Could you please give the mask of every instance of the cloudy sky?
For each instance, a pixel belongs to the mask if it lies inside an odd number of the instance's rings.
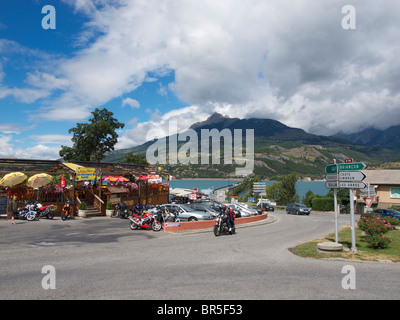
[[[39,158],[56,159],[61,145],[71,145],[68,130],[80,122],[86,122],[95,107],[109,109],[125,127],[119,134],[118,149],[131,147],[144,142],[150,134],[167,135],[170,121],[176,121],[180,131],[195,122],[204,120],[214,112],[241,118],[271,118],[312,133],[330,135],[340,131],[349,133],[372,126],[383,129],[400,123],[400,1],[342,0],[217,0],[24,0],[0,0],[0,157]],[[350,3],[356,12],[355,29],[343,29],[342,20],[349,22],[341,9]],[[55,29],[44,29],[41,21],[52,22],[42,8],[50,3],[55,9]]]

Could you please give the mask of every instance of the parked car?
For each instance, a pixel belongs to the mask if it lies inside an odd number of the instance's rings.
[[[261,208],[262,211],[274,211],[275,207],[272,204],[268,203],[262,203]]]
[[[192,203],[200,204],[204,205],[217,212],[218,213],[220,212],[223,205],[223,204],[217,201],[209,199],[200,199],[202,200],[197,200]]]
[[[254,213],[248,209],[236,203],[227,203],[223,205],[225,205],[231,208],[235,211],[236,211],[236,216],[239,217],[245,217],[253,215]]]
[[[262,214],[262,211],[259,209],[251,206],[246,203],[240,202],[238,204],[248,209],[253,212],[254,215]]]
[[[219,216],[218,215],[217,211],[211,208],[211,206],[207,206],[206,204],[199,202],[195,202],[187,205],[191,206],[190,207],[196,211],[202,211],[207,212],[211,214],[215,217]]]
[[[165,204],[161,206],[162,209],[166,208],[169,212],[171,211],[176,214],[178,214],[178,218],[182,221],[186,221],[185,220],[189,221],[206,220],[210,220],[214,219],[214,215],[210,214],[209,212],[201,211],[197,211],[190,207],[189,205],[185,204]]]
[[[299,215],[300,214],[304,214],[309,215],[311,210],[311,209],[306,207],[304,204],[296,203],[289,203],[288,205],[287,203],[286,210],[287,214],[295,214]]]
[[[396,210],[392,209],[377,209],[370,212],[372,214],[378,214],[384,217],[392,217],[397,219],[400,220],[400,212]]]

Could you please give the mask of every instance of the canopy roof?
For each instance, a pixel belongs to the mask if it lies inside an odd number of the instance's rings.
[[[94,168],[99,171],[103,175],[147,175],[151,169],[143,165],[135,164],[117,163],[95,162],[79,161],[69,162],[65,162],[62,160],[42,160],[22,159],[0,158],[0,174],[6,174],[11,172],[20,171],[29,175],[43,172],[52,175],[67,173],[71,174],[75,174],[78,167]]]

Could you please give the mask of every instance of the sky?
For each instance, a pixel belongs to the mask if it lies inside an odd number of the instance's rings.
[[[383,129],[400,124],[400,1],[315,0],[81,0],[0,0],[0,157],[11,157],[37,159],[58,159],[61,145],[72,146],[68,129],[87,121],[95,108],[108,108],[125,127],[118,131],[119,139],[115,149],[129,148],[143,143],[150,138],[167,136],[171,122],[177,123],[177,130],[181,131],[217,112],[231,117],[246,118],[270,118],[314,134],[332,135],[340,131],[350,133],[371,127]],[[54,15],[42,9],[47,5],[54,6]],[[354,11],[341,11],[347,5],[351,5]],[[54,21],[54,28],[46,28]]]

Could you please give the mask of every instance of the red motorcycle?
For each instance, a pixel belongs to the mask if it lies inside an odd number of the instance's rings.
[[[141,219],[137,214],[131,213],[133,214],[129,217],[130,223],[130,229],[135,230],[139,228],[144,229],[151,229],[154,231],[160,231],[162,228],[162,224],[152,213],[145,211]]]

